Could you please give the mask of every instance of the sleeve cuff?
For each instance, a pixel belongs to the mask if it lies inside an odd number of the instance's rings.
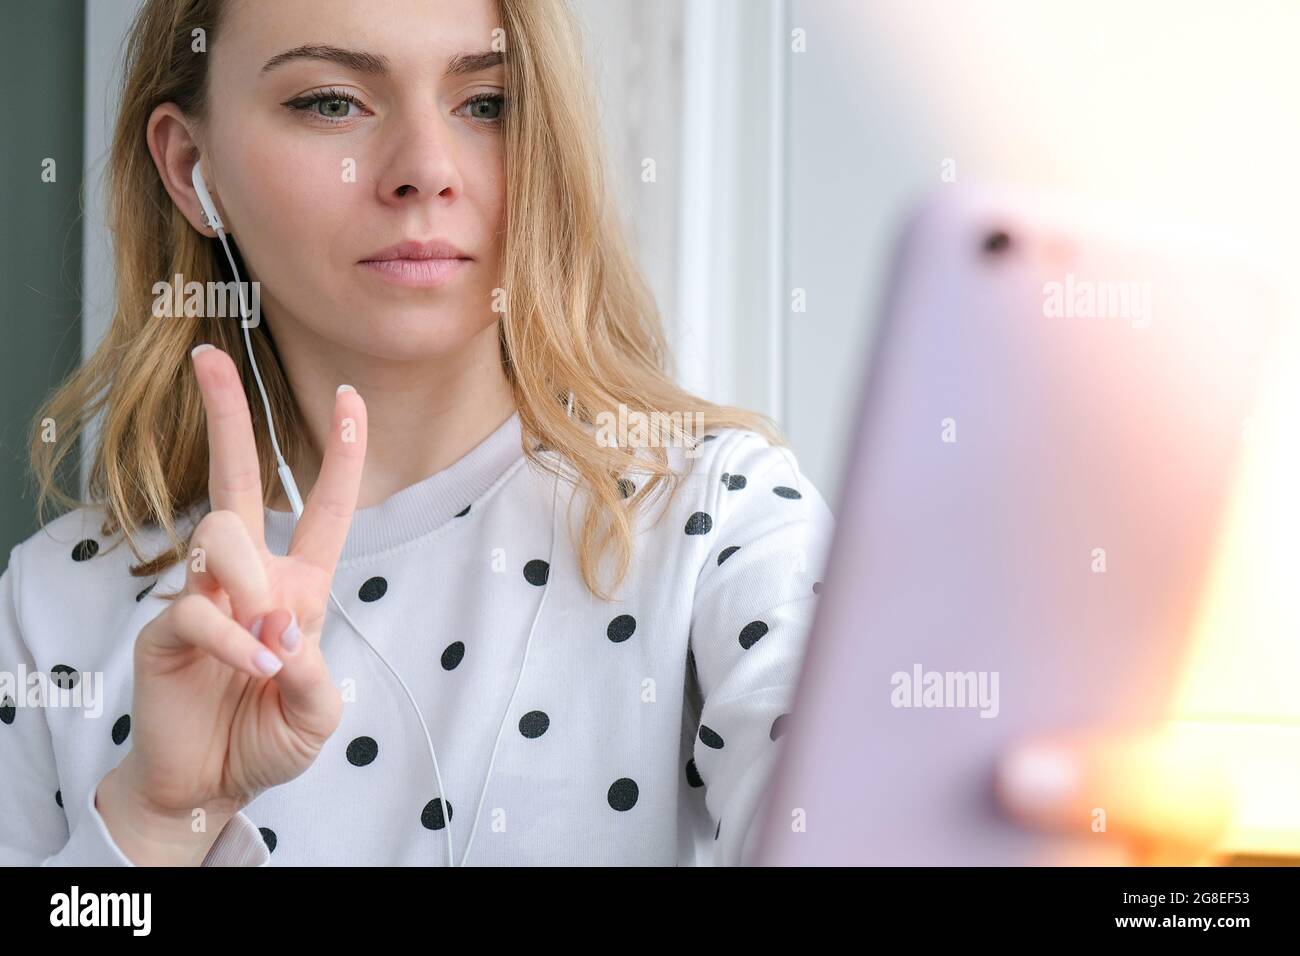
[[[89,787],[78,818],[72,828],[69,839],[62,849],[44,861],[43,866],[128,867],[134,865],[113,840],[104,821],[95,806],[96,783]]]
[[[267,866],[270,862],[270,851],[258,827],[241,811],[231,818],[221,832],[203,861],[202,866]]]
[[[772,795],[769,787],[779,747],[769,749],[750,766],[736,786],[720,819],[719,833],[726,831],[714,846],[713,866],[751,866],[758,848],[759,836],[765,822],[765,815],[770,809]]]
[[[70,835],[68,842],[60,851],[43,862],[44,866],[129,867],[135,865],[116,844],[95,805],[96,786],[91,786],[83,805],[82,812]],[[227,822],[203,861],[202,866],[267,866],[270,861],[270,853],[259,830],[244,813],[240,812]]]

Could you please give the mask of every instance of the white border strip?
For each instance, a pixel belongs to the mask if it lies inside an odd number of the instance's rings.
[[[789,0],[772,0],[770,27],[772,45],[770,64],[769,165],[769,248],[770,304],[768,346],[768,411],[784,428],[787,421],[787,342],[789,313],[787,180],[789,132],[789,92],[788,73],[789,51]]]
[[[683,15],[679,244],[678,249],[678,297],[672,345],[680,385],[687,389],[710,397],[714,390],[709,368],[710,322],[717,272],[714,259],[714,239],[719,219],[714,200],[714,137],[716,102],[699,92],[716,90],[723,65],[716,59],[719,52],[719,4],[685,0]]]

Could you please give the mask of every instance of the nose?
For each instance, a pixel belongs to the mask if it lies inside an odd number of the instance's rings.
[[[412,113],[396,118],[394,139],[383,174],[378,184],[379,198],[385,203],[397,206],[427,201],[438,198],[447,203],[458,197],[463,187],[457,156],[457,145],[454,133],[447,120],[436,111],[425,110],[419,115]]]

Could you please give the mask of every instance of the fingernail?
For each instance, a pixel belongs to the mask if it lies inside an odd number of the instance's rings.
[[[282,662],[271,652],[264,648],[258,651],[254,658],[254,663],[258,670],[267,676],[273,676],[283,666]]]
[[[337,388],[336,394],[342,394],[345,392],[354,392],[356,391],[354,387],[350,385],[346,384],[342,384]]]
[[[1075,790],[1078,784],[1079,768],[1070,753],[1058,747],[1047,745],[1025,745],[1015,750],[1002,761],[999,774],[1005,795],[1020,808],[1027,810],[1039,810],[1056,805],[1067,799]]]
[[[257,618],[249,627],[249,631],[256,639],[260,640],[265,618],[265,614]]]
[[[204,343],[195,347],[191,352],[191,357],[196,357],[200,354],[206,351],[214,348],[214,346],[208,343]]]
[[[291,619],[281,637],[281,643],[287,653],[293,654],[299,648],[301,637],[301,632],[295,616],[291,616]]]

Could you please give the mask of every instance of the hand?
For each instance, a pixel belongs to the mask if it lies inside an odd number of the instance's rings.
[[[997,793],[1002,806],[1014,819],[1034,827],[1094,837],[1095,810],[1105,811],[1105,833],[1123,840],[1132,862],[1138,865],[1191,865],[1208,859],[1216,849],[1232,817],[1233,805],[1228,775],[1211,753],[1196,745],[1196,738],[1161,729],[1125,734],[1087,734],[1074,737],[1058,736],[1026,741],[1004,756],[997,770]]]
[[[342,699],[331,679],[319,646],[335,566],[345,542],[360,488],[366,444],[366,407],[356,391],[341,388],[336,398],[333,424],[319,475],[285,556],[272,555],[264,542],[262,485],[251,417],[235,365],[223,351],[202,347],[193,358],[207,419],[210,511],[192,533],[184,592],[142,630],[134,646],[133,748],[98,788],[99,810],[122,850],[135,862],[200,863],[226,822],[260,792],[293,779],[309,767],[341,720]],[[191,823],[200,807],[207,817],[206,833],[193,834]]]

